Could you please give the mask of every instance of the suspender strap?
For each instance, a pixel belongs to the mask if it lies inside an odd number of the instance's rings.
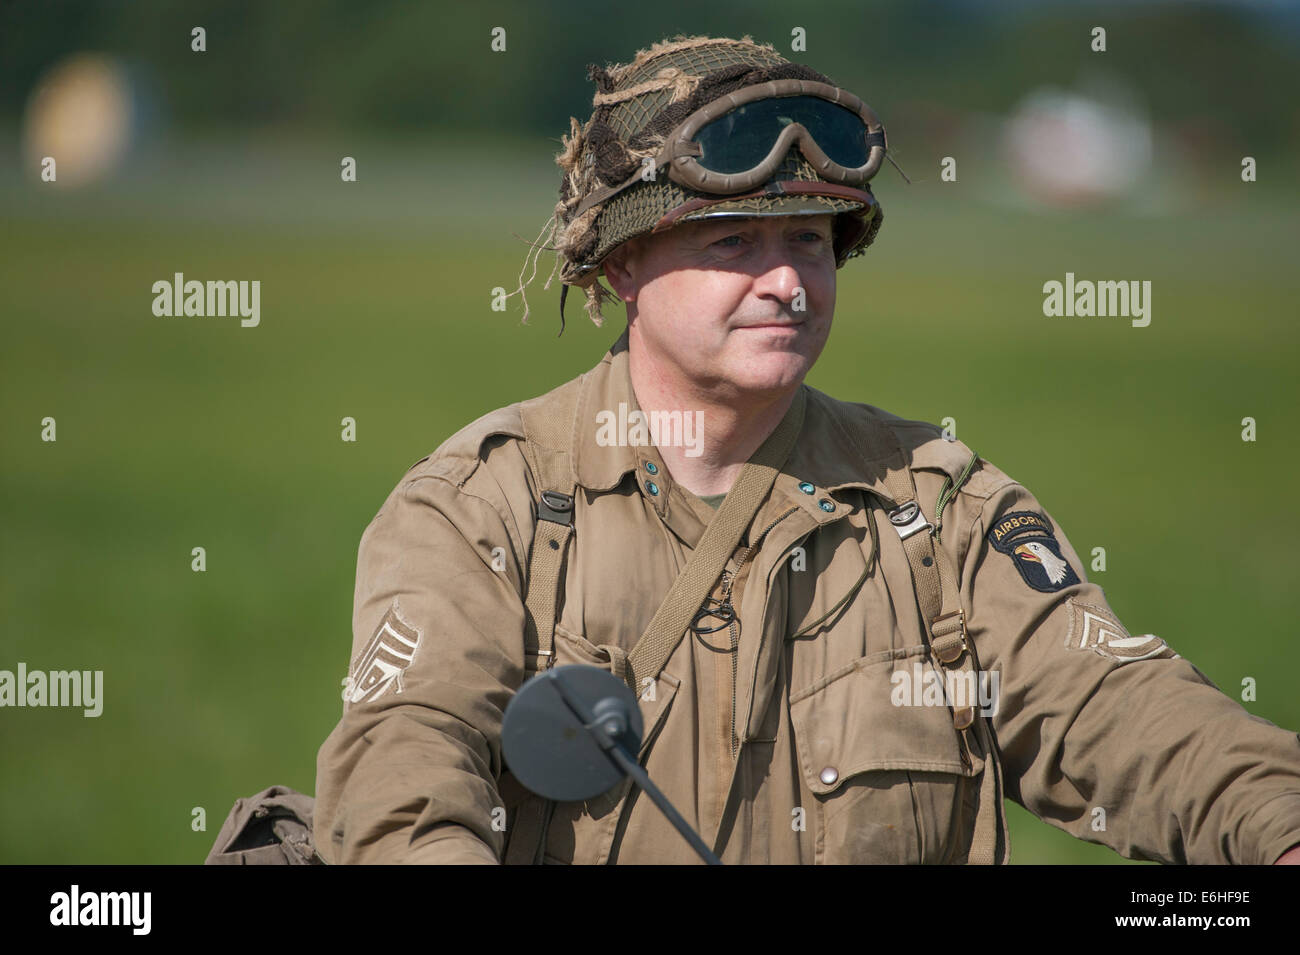
[[[530,792],[520,805],[514,823],[514,830],[508,834],[504,865],[542,865],[548,826],[556,804]]]
[[[573,530],[574,497],[576,481],[571,462],[572,439],[581,379],[556,393],[521,403],[521,416],[525,438],[524,448],[538,486],[537,521],[528,562],[527,587],[525,601],[525,671],[530,673],[530,656],[538,673],[554,665],[554,635],[558,597],[563,586],[564,561]],[[529,792],[521,801],[507,839],[504,863],[514,865],[542,864],[548,825],[556,804]]]
[[[767,496],[781,467],[789,457],[802,426],[806,404],[805,389],[801,386],[784,418],[746,464],[644,632],[627,657],[624,677],[634,692],[639,692],[643,678],[656,679],[672,654]]]
[[[571,462],[571,445],[579,390],[575,383],[558,394],[523,402],[520,410],[525,439],[524,447],[538,484],[537,521],[528,562],[525,625],[525,653],[535,655],[537,672],[549,669],[554,663],[554,634],[558,596],[561,591],[564,560],[573,530],[574,497],[576,481]]]
[[[967,640],[958,580],[947,551],[934,545],[935,528],[926,518],[917,500],[915,484],[899,445],[899,468],[888,469],[883,480],[895,506],[887,515],[899,535],[910,566],[919,607],[921,611],[932,653],[945,669],[959,673],[956,685],[974,688],[977,684],[974,648]],[[1005,863],[1009,857],[1001,768],[988,719],[977,719],[974,701],[967,699],[962,707],[953,706],[953,721],[969,750],[972,735],[977,739],[985,761],[974,834],[968,860],[971,865]],[[975,454],[951,493],[955,494],[979,458]],[[999,851],[999,823],[1003,837]]]

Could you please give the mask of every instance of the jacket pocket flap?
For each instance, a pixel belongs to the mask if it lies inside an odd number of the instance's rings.
[[[651,745],[661,729],[681,681],[665,671],[661,671],[658,680],[645,684],[636,695],[643,720],[643,733],[639,757],[643,762]],[[556,644],[555,649],[557,666],[575,663],[595,666],[608,672],[611,668],[610,652],[606,647],[593,644],[584,637],[557,624],[555,628]]]
[[[790,712],[801,770],[811,791],[819,796],[831,793],[856,774],[881,770],[905,770],[973,776],[982,771],[983,760],[978,753],[968,754],[970,765],[962,759],[966,749],[947,703],[934,704],[934,692],[911,694],[919,673],[920,691],[933,680],[942,680],[921,646],[901,652],[886,651],[865,656],[790,697]]]

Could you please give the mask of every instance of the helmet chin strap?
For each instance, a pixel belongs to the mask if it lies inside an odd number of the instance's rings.
[[[910,185],[912,184],[910,179],[892,157],[887,150],[885,157],[902,177],[906,183]]]

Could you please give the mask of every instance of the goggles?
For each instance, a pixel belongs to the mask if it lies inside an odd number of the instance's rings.
[[[847,189],[820,183],[785,183],[785,192],[862,196],[854,187],[865,185],[878,172],[886,153],[885,130],[873,110],[857,97],[843,89],[823,83],[799,79],[785,79],[749,86],[710,102],[690,115],[670,133],[653,163],[654,174],[666,167],[671,180],[688,189],[721,196],[745,192],[768,182],[795,145],[823,179]],[[607,200],[640,181],[650,181],[649,165],[623,182],[594,191],[576,208],[574,219],[594,205]]]

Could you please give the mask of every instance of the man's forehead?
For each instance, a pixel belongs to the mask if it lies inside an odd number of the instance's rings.
[[[739,228],[750,228],[757,227],[774,231],[781,231],[787,228],[823,227],[833,231],[834,212],[825,213],[770,216],[755,215],[717,216],[705,219],[685,220],[662,232],[641,234],[630,239],[618,248],[629,254],[644,252],[652,247],[669,248],[688,242],[697,242]]]
[[[833,212],[812,214],[800,214],[773,216],[751,215],[731,215],[710,217],[706,219],[688,220],[679,224],[676,228],[705,230],[734,228],[738,225],[764,227],[774,229],[811,224],[821,224],[828,225],[833,217]]]
[[[648,241],[664,241],[671,242],[715,234],[719,234],[739,228],[757,228],[775,232],[796,228],[818,227],[831,228],[834,213],[827,213],[772,216],[751,215],[721,216],[695,220],[686,220],[661,233],[638,237]]]

